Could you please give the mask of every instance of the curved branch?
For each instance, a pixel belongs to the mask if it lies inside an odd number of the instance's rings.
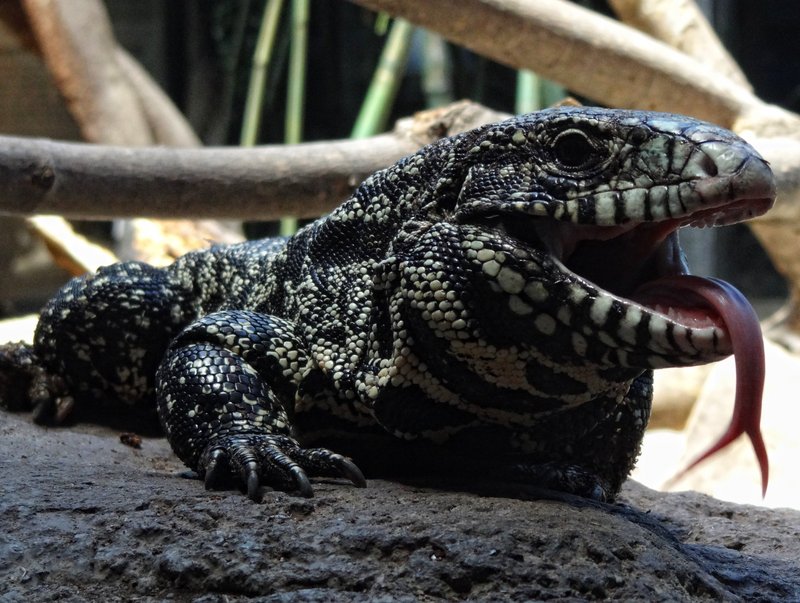
[[[177,109],[171,100],[157,84],[137,60],[121,47],[117,46],[114,54],[116,62],[121,72],[125,77],[130,88],[138,98],[141,109],[152,132],[153,142],[169,146],[184,147],[201,146],[202,143],[183,114]]]
[[[393,133],[367,139],[244,148],[129,148],[0,136],[0,213],[21,215],[56,214],[71,218],[104,219],[130,216],[244,219],[274,219],[283,216],[314,217],[324,214],[346,198],[355,186],[373,172],[387,166],[432,140],[505,117],[470,103],[457,103],[447,108],[420,113],[411,120],[401,120]]]
[[[115,54],[117,46],[105,8],[99,0],[21,0],[39,48],[71,113],[79,124],[84,138],[93,142],[109,144],[144,145],[153,143],[149,128],[138,98],[128,84],[116,61]]]
[[[622,21],[644,32],[707,65],[742,87],[752,91],[752,87],[734,59],[728,52],[694,0],[609,0],[609,3]]]
[[[734,129],[742,116],[758,111],[759,119],[748,122],[754,124],[784,119],[796,124],[797,118],[775,108],[764,114],[764,104],[748,90],[686,55],[623,24],[563,0],[436,0],[351,0],[357,4],[404,18],[439,33],[448,39],[511,67],[532,69],[543,76],[557,81],[578,93],[610,106],[667,111],[691,115]]]

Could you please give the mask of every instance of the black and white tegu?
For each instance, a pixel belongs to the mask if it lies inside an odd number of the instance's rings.
[[[766,487],[767,459],[759,429],[764,352],[757,319],[743,297],[725,282],[688,275],[677,237],[681,226],[722,226],[760,215],[772,206],[776,186],[769,166],[751,146],[727,130],[685,116],[570,106],[523,115],[436,142],[367,178],[339,208],[288,238],[254,241],[189,253],[164,270],[135,262],[113,265],[69,282],[43,309],[33,345],[9,344],[2,349],[6,405],[32,407],[38,421],[52,420],[58,410],[86,403],[154,404],[175,453],[211,487],[241,486],[256,500],[263,484],[312,494],[309,476],[343,476],[362,487],[367,475],[391,470],[456,472],[476,480],[485,475],[596,498],[613,498],[635,463],[651,406],[652,369],[709,363],[735,353],[739,369],[734,422],[712,452],[746,431],[756,448]]]

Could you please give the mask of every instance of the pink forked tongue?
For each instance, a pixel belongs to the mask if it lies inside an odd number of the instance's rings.
[[[645,286],[646,290],[667,288],[671,294],[683,294],[690,298],[700,298],[717,313],[730,339],[735,360],[736,374],[735,402],[731,421],[727,429],[715,443],[695,459],[673,479],[677,479],[706,459],[727,446],[744,433],[750,438],[760,467],[762,480],[762,495],[766,494],[769,476],[768,456],[760,430],[761,407],[765,373],[765,360],[764,347],[759,322],[754,310],[741,292],[727,282],[718,279],[684,275],[661,278]]]

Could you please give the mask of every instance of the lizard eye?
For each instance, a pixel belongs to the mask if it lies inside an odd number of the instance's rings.
[[[575,129],[570,129],[559,134],[552,143],[553,154],[555,159],[560,166],[569,170],[575,170],[589,167],[597,163],[602,157],[601,153],[592,143],[587,135],[582,131]]]

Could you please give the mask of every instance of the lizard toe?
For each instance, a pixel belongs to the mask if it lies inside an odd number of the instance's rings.
[[[258,464],[254,461],[250,461],[242,470],[243,475],[242,476],[243,480],[246,485],[247,496],[254,502],[259,503],[262,499],[262,494],[258,468]]]
[[[334,455],[339,458],[335,461],[341,474],[352,482],[356,487],[365,488],[367,484],[365,477],[357,465],[348,459],[340,455]]]
[[[75,401],[73,397],[68,395],[55,397],[49,396],[35,398],[33,401],[31,415],[34,422],[40,425],[61,425],[67,422],[75,407]]]
[[[357,487],[361,488],[366,487],[366,480],[363,474],[356,464],[344,456],[324,448],[301,449],[298,452],[297,460],[306,469],[316,476],[333,477],[342,477],[347,479]]]
[[[323,448],[304,449],[294,440],[288,436],[267,434],[242,434],[219,437],[209,444],[200,460],[198,470],[204,477],[206,489],[224,488],[232,483],[240,485],[251,500],[259,503],[263,484],[283,490],[293,490],[305,497],[313,497],[313,490],[309,476],[344,477],[358,487],[364,487],[367,483],[362,473],[354,463],[345,457]]]
[[[0,407],[13,411],[30,411],[34,422],[41,425],[59,425],[65,423],[75,409],[75,399],[69,392],[63,379],[44,368],[40,359],[34,352],[31,346],[22,342],[0,345]]]
[[[607,484],[593,471],[577,465],[553,462],[545,463],[521,463],[510,465],[500,472],[507,479],[533,484],[544,488],[567,493],[602,502],[608,502],[611,498],[608,493],[612,491]]]
[[[230,470],[229,467],[229,458],[227,453],[222,448],[213,448],[207,454],[207,458],[204,462],[205,469],[204,484],[207,490],[215,489],[223,483]]]

